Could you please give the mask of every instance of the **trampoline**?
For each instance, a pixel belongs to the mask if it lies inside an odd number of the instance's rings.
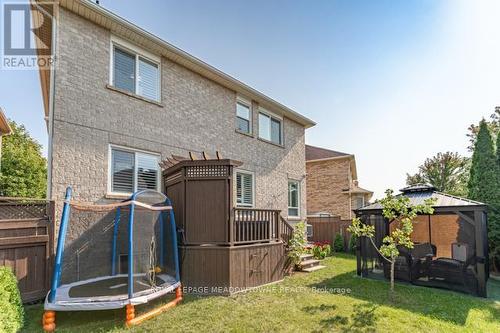
[[[55,311],[82,311],[115,309],[126,307],[126,322],[128,326],[137,324],[175,305],[182,299],[177,244],[175,219],[170,200],[164,194],[151,190],[138,191],[129,198],[121,202],[101,205],[83,203],[71,200],[72,190],[68,187],[66,193],[58,239],[51,289],[45,300],[43,322],[44,330],[52,332],[55,328]],[[146,303],[161,296],[175,291],[175,300],[136,318],[134,306]]]

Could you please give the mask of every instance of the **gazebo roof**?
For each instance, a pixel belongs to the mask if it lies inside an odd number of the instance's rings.
[[[438,191],[432,186],[425,184],[417,184],[400,189],[401,193],[396,196],[401,196],[403,195],[409,198],[412,205],[423,204],[426,199],[435,198],[435,202],[434,207],[453,207],[476,206],[486,206],[486,204],[468,199],[455,196]],[[357,210],[358,212],[377,210],[382,210],[382,205],[378,202],[365,206]]]

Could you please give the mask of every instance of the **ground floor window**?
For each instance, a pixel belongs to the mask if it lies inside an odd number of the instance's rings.
[[[288,216],[291,217],[299,217],[299,213],[300,193],[300,185],[298,181],[293,180],[289,180],[288,183]]]
[[[237,206],[244,207],[253,207],[254,201],[254,185],[253,174],[249,172],[237,171],[236,174],[236,182]]]
[[[160,171],[159,167],[160,157],[158,154],[148,153],[127,148],[110,146],[110,159],[109,192],[114,193],[120,193],[129,194],[139,190],[148,189],[159,190],[160,186]]]

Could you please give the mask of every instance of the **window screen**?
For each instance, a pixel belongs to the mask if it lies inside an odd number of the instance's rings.
[[[238,102],[236,110],[237,114],[237,122],[238,130],[239,130],[246,133],[250,133],[250,107],[244,104]]]
[[[288,184],[288,215],[291,216],[299,216],[299,183],[296,181],[289,181]]]
[[[157,189],[158,167],[158,160],[157,156],[138,153],[137,156],[137,190],[148,189]]]
[[[139,56],[139,66],[138,89],[138,94],[153,100],[158,100],[158,80],[158,65],[147,60]]]
[[[129,53],[117,48],[114,48],[114,62],[113,60],[114,86],[116,87],[130,92],[135,93],[135,55]]]
[[[245,206],[249,207],[253,206],[253,175],[251,174],[238,172],[236,175],[237,183],[237,204],[240,206]]]
[[[113,149],[112,152],[112,192],[120,192],[129,193],[133,192],[134,188],[134,153],[126,151]]]

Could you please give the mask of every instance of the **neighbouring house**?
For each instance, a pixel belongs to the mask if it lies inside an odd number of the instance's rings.
[[[242,162],[234,165],[231,205],[235,208],[279,210],[282,217],[291,224],[306,218],[306,199],[305,130],[315,125],[313,121],[239,81],[131,23],[91,1],[65,0],[53,11],[58,24],[44,26],[44,43],[54,50],[56,62],[52,68],[40,70],[41,84],[49,135],[48,154],[48,197],[62,201],[66,186],[72,185],[76,199],[89,202],[105,202],[121,199],[140,189],[165,190],[159,163],[173,155],[187,157],[191,151],[199,156],[203,150],[213,155],[217,150],[225,158]]]
[[[12,133],[12,130],[9,124],[8,120],[3,112],[3,111],[0,107],[0,172],[1,170],[1,166],[2,146],[2,137],[8,135]]]
[[[359,187],[355,156],[354,155],[309,145],[306,145],[307,201],[307,216],[329,215],[338,216],[342,220],[350,221],[354,216],[353,210],[360,208],[368,204],[374,192]]]

